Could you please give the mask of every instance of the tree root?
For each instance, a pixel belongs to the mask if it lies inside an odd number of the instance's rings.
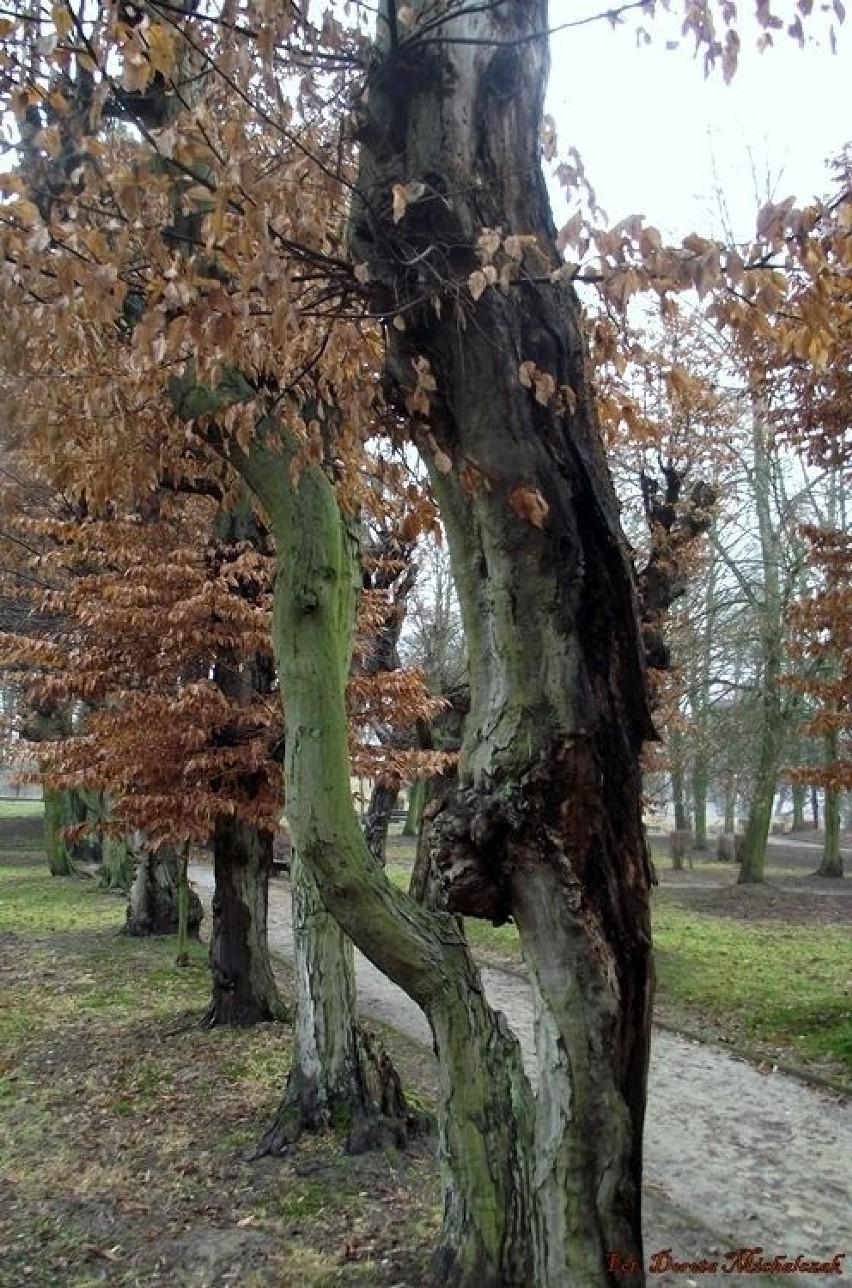
[[[297,1065],[291,1070],[284,1096],[275,1117],[250,1156],[250,1162],[266,1156],[282,1156],[294,1145],[305,1131],[315,1133],[337,1128],[346,1130],[344,1152],[355,1155],[394,1146],[403,1150],[413,1137],[431,1130],[434,1122],[429,1114],[410,1104],[403,1091],[401,1080],[386,1049],[376,1045],[375,1035],[359,1027],[357,1033],[358,1069],[350,1085],[320,1099],[315,1081],[306,1077]]]

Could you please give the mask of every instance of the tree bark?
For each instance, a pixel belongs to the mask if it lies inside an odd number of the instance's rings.
[[[547,4],[470,6],[454,16],[423,0],[412,6],[417,20],[436,24],[429,39],[396,30],[393,5],[380,5],[378,47],[362,129],[361,199],[353,213],[353,253],[371,269],[376,311],[399,315],[402,328],[390,329],[386,381],[401,406],[421,417],[418,438],[445,523],[470,654],[471,702],[457,783],[429,824],[434,886],[447,910],[517,922],[537,995],[539,1088],[530,1134],[503,1146],[523,1156],[514,1173],[529,1224],[529,1283],[544,1286],[642,1282],[642,1269],[622,1278],[607,1263],[613,1249],[641,1268],[641,1146],[650,1023],[651,969],[648,894],[650,875],[641,822],[640,743],[652,734],[633,580],[598,432],[577,297],[564,281],[538,155],[547,54]],[[506,268],[509,284],[469,295],[468,280],[483,267],[474,248],[488,229],[529,238],[515,271],[499,247],[493,251],[495,274]],[[390,206],[395,183],[412,195],[403,213]],[[495,1089],[495,1114],[506,1105]]]
[[[807,788],[805,784],[800,782],[794,782],[792,785],[792,805],[793,809],[792,826],[792,831],[800,831],[805,830],[805,820],[804,813],[807,794]]]
[[[259,1023],[286,1018],[286,1011],[275,984],[267,943],[268,880],[272,865],[272,834],[261,830],[236,815],[220,815],[215,824],[213,843],[215,889],[212,905],[212,927],[209,958],[213,984],[212,998],[205,1020],[206,1024],[246,1027]]]
[[[379,776],[374,785],[364,823],[365,838],[369,849],[378,863],[385,866],[387,837],[391,814],[397,802],[401,786],[401,779],[398,773],[391,771]]]
[[[323,903],[361,950],[419,1004],[431,1022],[440,1069],[439,1151],[445,1184],[445,1220],[435,1270],[458,1288],[517,1288],[532,1282],[528,1123],[532,1115],[532,1093],[523,1071],[519,1045],[484,999],[477,971],[454,917],[431,912],[392,886],[369,852],[353,806],[350,788],[345,690],[352,644],[357,573],[354,548],[328,479],[319,466],[306,465],[294,484],[286,461],[254,444],[250,457],[237,463],[267,509],[279,552],[273,631],[278,671],[285,700],[286,744],[285,773],[288,814],[296,853],[318,888]]]
[[[416,838],[419,834],[423,809],[425,804],[428,784],[426,779],[419,778],[412,781],[409,786],[408,799],[408,806],[402,832],[403,836]]]
[[[758,883],[764,880],[766,852],[776,786],[783,749],[789,726],[789,704],[785,705],[782,689],[782,677],[784,630],[784,597],[781,584],[779,535],[772,521],[771,502],[773,463],[768,431],[761,418],[758,400],[755,410],[752,439],[753,447],[753,488],[761,555],[760,713],[758,764],[749,798],[749,814],[743,842],[739,883]]]
[[[841,878],[844,872],[842,851],[840,845],[841,821],[841,789],[834,785],[829,785],[825,787],[824,808],[824,824],[825,834],[822,860],[816,875],[831,878]],[[835,765],[839,756],[839,737],[835,730],[825,737],[825,760],[828,765]]]
[[[703,750],[697,750],[694,757],[692,778],[693,798],[694,836],[693,845],[696,850],[706,851],[708,847],[707,836],[707,806],[709,783],[709,764],[707,755]]]
[[[125,893],[129,891],[134,875],[134,865],[127,837],[106,835],[101,842],[101,868],[99,878],[99,884],[102,889]]]
[[[131,888],[127,915],[126,932],[133,936],[142,937],[177,934],[179,922],[178,899],[179,875],[179,857],[173,846],[166,845],[153,850],[146,845],[142,849],[135,879]],[[197,894],[191,888],[188,892],[187,935],[197,938],[204,909]]]
[[[45,826],[45,843],[50,873],[55,876],[64,876],[73,875],[77,872],[76,863],[79,857],[75,852],[74,843],[68,840],[64,834],[66,828],[75,826],[81,821],[76,794],[72,791],[60,790],[46,785],[43,790]]]
[[[671,778],[675,825],[675,831],[690,831],[690,823],[686,805],[685,776],[682,767],[678,766],[671,770]]]

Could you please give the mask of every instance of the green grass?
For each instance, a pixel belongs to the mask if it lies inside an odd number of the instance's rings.
[[[254,1164],[248,1158],[280,1100],[290,1062],[290,1031],[282,1024],[204,1032],[195,1024],[209,1000],[210,977],[204,945],[193,945],[188,968],[175,968],[176,938],[141,940],[120,936],[123,903],[86,880],[51,878],[43,864],[0,855],[0,933],[0,958],[0,1189],[0,1280],[4,1285],[133,1288],[141,1283],[229,1284],[238,1265],[240,1288],[293,1283],[305,1288],[414,1288],[424,1282],[440,1219],[440,1187],[428,1139],[404,1154],[347,1157],[336,1134],[306,1138],[285,1158]],[[420,1048],[405,1063],[423,1062]]]
[[[707,1023],[729,1041],[778,1053],[791,1053],[807,1061],[836,1063],[852,1083],[852,953],[848,928],[841,926],[796,926],[783,922],[761,923],[698,914],[677,903],[670,893],[658,893],[654,901],[653,918],[660,1009],[670,1017],[698,1028]]]
[[[0,818],[33,817],[43,817],[44,809],[42,800],[12,799],[0,799]]]
[[[111,926],[120,927],[123,921],[123,907],[114,896],[104,896],[91,879],[79,877],[63,878],[53,877],[49,872],[46,859],[40,865],[0,855],[0,931],[27,934],[37,934],[104,929]]]

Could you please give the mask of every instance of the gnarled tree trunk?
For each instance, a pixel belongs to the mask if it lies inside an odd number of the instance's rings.
[[[506,1265],[502,1282],[529,1282],[549,1288],[642,1281],[641,1152],[650,1023],[651,975],[648,860],[641,826],[639,746],[652,733],[633,579],[598,433],[577,297],[564,280],[538,155],[547,59],[547,4],[471,6],[453,16],[432,0],[419,0],[411,26],[397,27],[394,4],[380,4],[380,41],[360,128],[362,164],[352,235],[354,254],[371,268],[376,310],[399,314],[402,328],[391,328],[385,381],[420,422],[418,438],[445,523],[470,655],[471,703],[456,788],[429,823],[433,896],[449,911],[517,922],[536,993],[539,1088],[529,1134],[501,1146],[522,1162],[513,1175],[529,1225],[528,1280]],[[623,1277],[608,1264],[613,1249],[639,1268]],[[504,283],[488,287],[482,259]],[[495,1114],[507,1105],[494,1085]]]

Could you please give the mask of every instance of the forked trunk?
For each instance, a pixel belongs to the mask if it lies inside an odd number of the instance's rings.
[[[267,940],[268,879],[272,863],[272,835],[235,815],[220,815],[215,824],[213,843],[215,889],[212,905],[212,927],[209,958],[213,983],[213,993],[206,1020],[209,1025],[251,1026],[257,1023],[285,1018],[285,1009],[277,990],[270,961]]]

